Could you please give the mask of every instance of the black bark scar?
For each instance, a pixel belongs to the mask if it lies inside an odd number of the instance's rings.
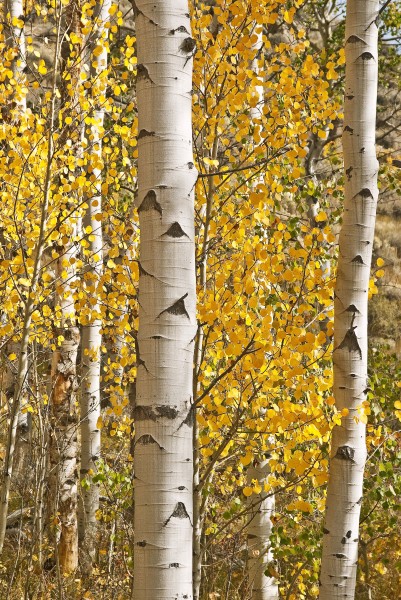
[[[185,306],[185,299],[188,295],[188,293],[187,293],[179,299],[172,305],[166,309],[161,312],[158,316],[159,317],[165,313],[166,313],[179,316],[180,315],[185,315],[190,321],[190,318]]]
[[[150,190],[146,195],[138,209],[138,213],[145,212],[152,210],[157,211],[162,217],[162,209],[160,204],[157,200],[156,194],[154,190]]]

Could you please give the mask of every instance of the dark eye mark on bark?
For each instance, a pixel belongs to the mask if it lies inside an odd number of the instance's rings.
[[[348,532],[347,530],[346,537],[347,538],[349,539],[350,538],[352,534],[351,530],[349,530]]]
[[[346,557],[346,555],[341,553],[336,553],[332,555],[335,556],[337,558],[341,559],[345,559]]]
[[[183,231],[183,230],[178,222],[174,222],[169,228],[163,235],[164,236],[168,236],[174,238],[190,237]]]
[[[333,457],[340,460],[351,461],[349,462],[355,463],[354,459],[355,451],[354,449],[348,446],[342,446],[337,449],[336,455]]]
[[[352,136],[354,131],[350,126],[349,126],[347,125],[346,127],[345,125],[344,132],[349,132]]]
[[[137,137],[138,141],[146,137],[151,137],[155,136],[155,132],[153,131],[149,131],[145,129],[142,129],[139,133]]]
[[[323,529],[323,534],[329,534],[330,533],[328,529],[324,528]]]
[[[135,422],[136,421],[140,421],[147,420],[156,421],[157,417],[152,407],[144,406],[136,406],[133,412]]]
[[[358,313],[359,314],[360,312],[353,303],[343,312],[350,312],[354,314]]]
[[[188,35],[190,35],[189,31],[187,30],[185,26],[182,25],[177,28],[170,31],[170,34],[173,35],[177,32],[181,33],[185,33]]]
[[[178,568],[180,567],[180,563],[170,563],[169,566],[171,568]]]
[[[154,190],[150,190],[146,195],[138,209],[138,213],[145,212],[152,210],[157,211],[162,216],[162,210],[161,206],[157,200],[156,194]]]
[[[365,52],[361,54],[360,58],[365,61],[371,60],[373,59],[374,61],[374,56],[369,52]]]
[[[153,436],[149,434],[145,434],[140,437],[136,442],[136,444],[145,445],[150,445],[155,444],[159,446],[160,450],[164,450],[164,447],[163,447],[157,442]]]
[[[185,306],[185,299],[188,295],[187,292],[186,294],[169,307],[161,312],[158,316],[159,317],[165,313],[167,313],[173,315],[178,315],[176,316],[185,315],[190,321],[190,318]]]
[[[346,173],[348,180],[351,180],[352,178],[352,174],[353,168],[352,166],[347,169],[346,168]]]
[[[366,43],[363,39],[358,36],[354,35],[352,35],[346,40],[346,44],[351,43],[349,44],[359,43],[363,43],[365,46],[366,44]]]
[[[373,200],[373,196],[371,192],[368,188],[364,188],[353,197],[355,198],[358,196],[360,196],[365,199],[368,198],[372,198]]]
[[[142,80],[140,79],[151,81],[149,82],[154,83],[149,74],[148,68],[144,65],[140,63],[137,67],[137,81]]]
[[[189,37],[184,39],[180,46],[180,49],[183,53],[188,54],[193,52],[196,46],[196,41],[191,37]]]
[[[179,412],[175,407],[165,406],[160,406],[153,407],[145,406],[136,406],[134,410],[134,420],[139,421],[147,420],[156,421],[159,417],[170,419],[170,420],[174,419],[178,416]]]
[[[365,264],[363,260],[361,255],[356,255],[352,260],[351,262],[354,263],[361,264]]]
[[[172,518],[184,519],[188,518],[190,520],[189,514],[188,514],[185,506],[183,502],[178,502],[175,507],[174,511],[173,512],[170,516],[165,522],[163,526],[165,527],[169,522]]]
[[[140,547],[146,547],[147,543],[144,539],[143,541],[136,542],[138,543],[136,545]]]
[[[178,416],[179,412],[175,407],[172,407],[165,405],[161,406],[156,406],[156,411],[160,417],[163,417],[172,420],[176,418]]]
[[[348,329],[343,340],[340,344],[335,350],[347,349],[350,352],[357,352],[361,360],[362,357],[362,352],[358,342],[357,337],[355,331],[356,327],[352,326]]]
[[[191,428],[193,426],[194,420],[194,406],[192,405],[189,410],[185,418],[180,425],[177,431],[179,431],[183,425],[185,425]]]

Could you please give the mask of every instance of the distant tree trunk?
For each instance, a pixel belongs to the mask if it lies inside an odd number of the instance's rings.
[[[68,219],[71,240],[68,245],[59,247],[59,255],[55,267],[56,291],[55,298],[61,312],[61,319],[55,332],[57,348],[53,354],[51,378],[52,385],[51,402],[50,471],[50,516],[55,525],[55,540],[58,565],[61,574],[70,574],[78,567],[78,538],[77,515],[78,487],[77,459],[78,449],[77,435],[78,431],[78,413],[76,403],[77,375],[77,358],[80,336],[76,321],[72,284],[76,277],[76,257],[77,251],[74,238],[77,232],[76,216]],[[59,140],[61,153],[65,141],[74,137],[79,137],[79,122],[80,116],[78,91],[82,45],[81,34],[81,8],[78,1],[73,0],[64,8],[63,19],[63,28],[64,32],[61,48],[61,109],[64,116],[73,116],[72,125],[64,125]],[[72,211],[75,206],[71,203]]]
[[[250,485],[253,480],[257,480],[263,490],[258,494],[253,494],[248,499],[249,515],[246,529],[248,550],[247,568],[252,600],[278,600],[278,587],[276,579],[268,574],[274,563],[274,558],[272,553],[270,539],[272,532],[272,524],[271,517],[275,507],[275,497],[272,491],[266,493],[264,486],[270,472],[269,460],[255,457],[253,465],[248,467],[247,474],[247,479]],[[255,90],[254,97],[251,108],[251,118],[255,127],[261,129],[260,120],[263,114],[264,102],[264,88],[260,81]],[[255,54],[252,66],[252,70],[258,78],[262,77],[259,63],[263,49],[263,27],[257,24],[253,35],[257,37],[253,47]]]
[[[192,375],[194,343],[196,333],[194,219],[193,191],[197,173],[193,163],[191,118],[192,58],[195,43],[191,36],[188,0],[137,0],[133,5],[136,16],[138,59],[138,75],[137,90],[139,127],[138,146],[138,201],[141,233],[140,252],[138,364],[135,417],[135,511],[134,600],[159,600],[192,599],[192,536],[193,438]]]
[[[248,554],[247,567],[252,600],[278,600],[278,587],[276,578],[268,571],[272,571],[275,563],[271,548],[270,538],[272,533],[272,524],[271,517],[275,509],[275,497],[273,492],[267,493],[263,487],[270,472],[269,460],[255,460],[253,465],[248,467],[247,478],[250,485],[255,479],[263,490],[258,494],[253,494],[248,499],[249,513],[247,527],[247,538]]]
[[[51,478],[50,495],[53,506],[52,515],[57,521],[56,530],[57,556],[61,574],[69,574],[77,569],[78,563],[77,495],[78,478],[77,467],[77,441],[78,419],[76,400],[77,379],[76,374],[76,361],[80,336],[78,328],[75,324],[74,304],[71,300],[71,292],[63,286],[57,295],[57,301],[61,307],[62,315],[61,323],[56,333],[62,337],[62,341],[53,355],[52,372],[52,392],[51,403],[52,407],[51,430]],[[57,260],[57,278],[61,281],[61,272],[66,271],[69,281],[73,279],[75,270],[73,264],[69,268],[62,265],[63,261],[75,257],[74,246]]]
[[[14,77],[19,84],[25,79],[24,70],[26,66],[26,47],[24,27],[19,27],[15,22],[16,19],[20,20],[24,22],[25,13],[24,12],[24,4],[23,0],[5,0],[5,12],[10,14],[10,24],[7,28],[9,37],[7,41],[9,46],[16,49],[17,53],[15,58],[12,62],[12,68]],[[18,92],[14,100],[21,111],[26,111],[26,98],[25,94],[19,95]]]
[[[81,422],[81,479],[88,480],[89,486],[83,486],[83,503],[79,516],[79,535],[83,548],[93,560],[96,547],[95,540],[97,526],[96,515],[99,505],[99,486],[91,481],[91,477],[96,471],[96,463],[100,457],[101,445],[100,429],[98,423],[100,415],[101,347],[102,342],[101,327],[100,283],[103,270],[103,247],[102,224],[98,217],[102,212],[102,197],[101,193],[102,175],[102,141],[104,117],[104,111],[101,106],[100,94],[106,94],[107,82],[107,44],[108,30],[105,26],[109,19],[110,0],[96,3],[93,30],[89,38],[91,71],[94,80],[93,87],[94,100],[93,123],[90,128],[93,185],[94,193],[87,198],[87,208],[83,218],[83,229],[89,234],[86,252],[88,264],[86,275],[94,302],[90,307],[92,315],[82,331],[82,363]]]
[[[339,242],[339,258],[335,293],[334,364],[334,393],[337,410],[348,409],[348,415],[343,417],[341,426],[335,426],[333,433],[327,503],[324,529],[320,600],[354,599],[358,553],[359,520],[362,498],[364,465],[366,460],[365,425],[358,410],[367,398],[367,312],[369,281],[378,190],[377,184],[378,164],[375,147],[375,130],[378,63],[378,29],[376,21],[379,11],[379,2],[375,0],[348,0],[345,39],[346,65],[344,131],[343,138],[345,177],[345,198],[343,222]]]
[[[15,19],[24,20],[24,5],[22,0],[9,0],[5,2],[5,12],[10,14],[10,20],[7,30],[8,35],[7,40],[8,46],[18,51],[12,63],[12,68],[14,76],[19,85],[15,87],[15,93],[14,98],[15,104],[11,103],[8,109],[16,107],[18,110],[18,114],[22,115],[26,110],[26,94],[20,93],[19,89],[25,78],[24,70],[26,66],[26,51],[25,32],[24,27],[21,28],[15,24]],[[27,411],[19,410],[17,427],[14,468],[14,472],[17,480],[23,480],[27,473],[26,469],[28,464],[30,441],[30,427],[31,421]],[[20,403],[22,409],[27,403],[27,393],[25,384]],[[14,353],[19,357],[20,351],[20,344],[16,342],[12,344]]]

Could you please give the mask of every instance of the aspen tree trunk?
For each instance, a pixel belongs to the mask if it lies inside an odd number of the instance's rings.
[[[274,558],[271,550],[270,539],[272,532],[272,524],[271,517],[275,508],[275,496],[265,492],[264,486],[270,472],[269,461],[255,456],[253,466],[248,466],[247,477],[250,486],[253,480],[257,480],[263,490],[258,494],[253,494],[248,498],[249,518],[246,529],[248,552],[247,566],[252,600],[278,600],[278,586],[276,580],[268,574],[268,570],[274,563]],[[256,127],[261,127],[257,123],[263,113],[264,101],[264,85],[257,85],[255,90],[254,105],[251,109],[251,115],[252,121]],[[259,77],[261,76],[259,64],[260,57],[263,47],[263,27],[257,25],[254,33],[257,37],[254,46],[256,53],[252,65],[253,72]]]
[[[8,41],[8,46],[15,48],[18,52],[12,63],[13,76],[20,85],[25,78],[24,71],[26,64],[26,47],[24,27],[20,28],[15,24],[15,19],[24,20],[24,4],[23,0],[5,0],[6,14],[10,13],[10,24],[9,28],[10,39]],[[26,97],[24,93],[22,96],[17,95],[16,102],[22,111],[26,111]]]
[[[195,404],[194,410],[193,445],[193,461],[194,465],[193,492],[193,594],[194,600],[199,600],[202,577],[202,562],[203,558],[202,539],[203,532],[205,500],[202,493],[203,487],[200,481],[200,456],[199,431],[197,421],[197,407]],[[204,226],[199,283],[202,290],[206,291],[207,273],[207,266],[210,226],[214,192],[215,192],[214,178],[210,177],[204,217]],[[196,403],[199,390],[199,377],[202,360],[204,335],[202,327],[199,327],[195,341],[194,358],[193,387],[193,396]],[[218,142],[217,131],[214,142],[211,155],[212,160],[217,160]]]
[[[92,317],[89,323],[82,328],[82,351],[83,379],[81,401],[81,479],[89,479],[90,485],[83,488],[83,500],[79,516],[79,536],[83,546],[93,561],[95,549],[95,538],[97,526],[96,515],[99,505],[99,489],[97,484],[91,482],[91,476],[96,470],[96,463],[100,457],[101,439],[98,423],[100,415],[100,395],[101,363],[100,356],[102,340],[101,329],[101,310],[99,298],[103,259],[103,241],[101,220],[98,218],[102,211],[101,196],[102,172],[102,142],[104,115],[99,95],[106,93],[107,81],[107,47],[108,29],[106,25],[110,19],[109,11],[111,4],[111,0],[97,2],[94,18],[93,30],[90,40],[91,54],[90,59],[92,76],[96,79],[93,92],[99,97],[95,99],[94,121],[90,128],[91,160],[94,193],[87,201],[88,206],[83,218],[83,228],[88,234],[88,269],[86,274],[93,290],[94,303],[91,305]]]
[[[52,370],[52,393],[51,462],[51,479],[50,494],[53,505],[52,516],[57,518],[57,555],[61,574],[70,574],[78,567],[77,492],[78,483],[77,462],[77,441],[78,419],[76,400],[77,379],[76,374],[77,355],[80,337],[78,328],[75,324],[75,315],[73,298],[69,286],[64,286],[57,294],[57,302],[61,308],[62,316],[60,326],[56,332],[63,338],[53,355]],[[72,282],[75,276],[74,263],[64,267],[62,263],[75,258],[76,250],[72,244],[57,261],[56,270],[57,280],[62,282],[61,275],[63,271],[67,274],[67,281]]]
[[[135,515],[134,600],[192,600],[192,498],[193,476],[192,440],[193,420],[192,392],[193,344],[196,332],[196,311],[193,190],[197,175],[193,162],[191,117],[192,53],[196,45],[190,33],[190,20],[187,0],[136,0],[135,6],[138,52],[138,71],[137,94],[139,127],[138,144],[138,200],[141,237],[140,248],[139,315],[137,392],[135,414]]]
[[[6,529],[10,487],[13,469],[18,418],[23,391],[25,387],[28,374],[29,363],[28,359],[29,339],[32,321],[32,317],[35,307],[36,293],[39,281],[41,263],[45,245],[45,238],[51,187],[51,169],[54,152],[53,130],[55,119],[55,110],[57,79],[56,80],[59,55],[60,31],[60,19],[58,18],[56,29],[56,34],[54,58],[54,73],[52,83],[51,104],[49,110],[48,133],[48,141],[46,169],[43,185],[43,194],[38,237],[34,255],[35,257],[31,279],[30,292],[25,300],[23,308],[24,313],[21,337],[21,344],[15,388],[11,410],[1,482],[0,505],[0,555],[3,549]]]
[[[10,18],[8,45],[18,51],[12,63],[12,70],[19,87],[23,84],[25,78],[24,71],[26,64],[26,47],[24,27],[20,28],[12,23],[14,19],[24,19],[24,5],[22,0],[9,0],[5,3],[6,11],[6,16],[9,12]],[[25,475],[28,462],[30,430],[30,418],[26,411],[19,410],[17,427],[14,468],[15,474],[19,479]],[[16,89],[15,102],[21,115],[26,112],[26,94],[20,94]],[[27,403],[26,384],[20,402],[21,407],[24,407]],[[20,344],[15,342],[13,351],[18,357],[20,353]]]
[[[76,402],[77,378],[77,356],[80,336],[76,321],[72,285],[76,277],[76,249],[74,238],[77,232],[76,219],[70,217],[69,222],[71,228],[70,241],[67,246],[61,247],[55,267],[56,291],[56,302],[61,308],[61,318],[56,333],[58,348],[53,354],[51,378],[52,386],[51,390],[50,487],[50,516],[56,524],[55,531],[56,552],[58,567],[61,574],[70,574],[78,567],[78,538],[77,515],[78,487],[77,459],[78,447],[77,439],[78,417]],[[79,98],[77,93],[79,82],[80,69],[79,64],[82,47],[81,41],[70,42],[72,32],[80,39],[81,29],[81,9],[78,1],[71,0],[64,10],[63,39],[61,46],[61,108],[64,115],[79,117]],[[76,134],[77,122],[70,127],[65,125],[60,137],[60,146]]]
[[[369,281],[378,189],[377,184],[378,164],[375,147],[375,132],[378,65],[378,30],[376,22],[380,3],[376,0],[348,0],[345,39],[346,65],[344,129],[343,136],[345,178],[345,198],[343,222],[339,243],[339,260],[335,293],[334,364],[334,393],[337,410],[348,409],[349,415],[342,418],[342,425],[334,427],[333,434],[323,542],[320,600],[354,599],[358,553],[359,519],[362,499],[364,466],[366,458],[365,424],[358,419],[358,409],[367,398],[367,313]]]
[[[272,524],[271,517],[275,509],[275,494],[268,494],[264,489],[265,482],[270,472],[269,465],[269,460],[255,460],[253,465],[248,467],[247,476],[249,484],[255,479],[263,489],[259,494],[250,496],[248,500],[249,512],[249,520],[247,526],[247,537],[248,555],[247,566],[252,600],[278,600],[278,586],[274,577],[269,575],[269,571],[274,564],[274,558],[271,548],[270,539],[272,532]]]

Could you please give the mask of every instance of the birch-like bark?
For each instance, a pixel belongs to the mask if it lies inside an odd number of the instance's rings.
[[[270,472],[269,461],[255,457],[253,465],[248,467],[247,478],[250,485],[253,480],[257,480],[261,488],[260,494],[253,494],[248,498],[249,517],[246,529],[248,550],[247,563],[248,574],[252,600],[278,600],[278,589],[277,580],[269,575],[269,569],[275,563],[271,548],[270,539],[272,532],[272,524],[271,517],[275,508],[275,497],[273,493],[268,494],[265,490],[265,484]],[[255,127],[260,127],[259,121],[263,114],[264,100],[264,88],[260,81],[255,90],[255,96],[251,112],[251,119]],[[255,56],[252,65],[252,70],[259,79],[261,75],[259,66],[260,56],[263,49],[263,33],[262,26],[257,25],[253,34],[257,37],[253,47],[255,52]]]
[[[24,4],[23,0],[7,0],[5,4],[6,12],[10,14],[10,23],[8,28],[9,36],[7,41],[9,46],[16,49],[17,53],[12,63],[12,68],[14,77],[19,87],[24,83],[25,78],[24,71],[26,64],[26,49],[25,32],[24,27],[20,28],[17,24],[17,20],[24,21]],[[24,92],[20,95],[20,91],[16,91],[15,102],[21,111],[25,113],[26,107],[26,95]]]
[[[83,497],[79,515],[79,536],[83,546],[90,557],[94,559],[96,528],[97,530],[96,512],[99,506],[99,486],[91,481],[91,474],[95,473],[101,449],[101,437],[98,422],[100,415],[100,395],[101,363],[100,356],[102,339],[101,330],[101,309],[98,292],[93,294],[94,302],[91,306],[92,316],[89,323],[82,328],[82,356],[83,376],[81,400],[81,479],[89,480],[90,486],[83,486]],[[83,229],[90,232],[87,245],[88,267],[86,274],[92,288],[97,288],[102,277],[103,248],[102,223],[98,218],[102,211],[101,185],[102,181],[102,142],[104,115],[100,100],[95,99],[94,121],[90,128],[93,187],[94,193],[87,200],[88,207],[83,218]],[[106,94],[107,80],[107,62],[108,52],[107,47],[108,29],[106,25],[110,20],[109,10],[111,5],[111,0],[104,0],[97,3],[95,12],[93,29],[90,39],[91,54],[90,58],[92,75],[94,79],[95,94]]]
[[[200,454],[199,431],[197,420],[197,407],[196,403],[199,391],[199,377],[203,353],[204,337],[203,328],[199,325],[195,341],[193,378],[194,416],[193,441],[194,478],[193,497],[193,594],[194,600],[199,600],[202,577],[202,564],[204,552],[202,545],[202,541],[207,500],[204,496],[200,476]],[[199,268],[199,286],[205,293],[207,280],[207,269],[210,227],[215,187],[214,178],[210,177],[208,181],[208,190],[204,214],[204,224],[202,250]],[[217,160],[219,140],[216,130],[215,137],[211,153],[211,160]]]
[[[62,315],[57,334],[62,336],[62,341],[53,355],[52,368],[52,389],[51,406],[52,410],[51,445],[51,478],[50,495],[52,502],[52,518],[57,518],[56,546],[59,567],[62,574],[70,574],[78,567],[77,493],[78,487],[77,458],[77,441],[78,419],[76,403],[77,377],[77,357],[80,335],[75,320],[74,302],[70,285],[75,279],[75,262],[76,248],[72,243],[57,261],[56,268],[56,278],[60,285],[63,271],[67,276],[65,280],[69,283],[61,287],[56,296],[56,302],[60,306]]]
[[[193,162],[191,116],[192,58],[195,44],[190,32],[190,20],[187,0],[136,0],[133,6],[136,16],[138,63],[137,97],[139,126],[138,145],[138,200],[141,238],[140,247],[139,315],[137,392],[135,414],[135,515],[134,600],[192,600],[192,498],[193,476],[192,439],[193,421],[192,390],[193,346],[196,333],[194,223],[193,191],[197,175]]]
[[[339,259],[335,294],[334,361],[334,393],[337,410],[348,409],[348,415],[342,418],[341,426],[335,426],[333,433],[323,544],[320,600],[354,599],[358,553],[359,519],[362,499],[364,466],[366,458],[365,425],[359,418],[358,408],[367,400],[367,313],[369,281],[378,190],[377,184],[378,164],[375,147],[375,132],[378,65],[378,29],[376,21],[379,11],[379,2],[375,0],[347,0],[347,11],[345,41],[346,63],[345,106],[343,139],[345,178],[345,198],[343,222],[339,242]]]
[[[7,29],[8,36],[7,41],[8,46],[16,50],[16,55],[12,62],[12,71],[17,84],[14,97],[15,103],[21,116],[26,112],[26,95],[22,90],[25,79],[24,70],[26,66],[26,52],[25,31],[24,27],[21,28],[16,25],[16,19],[24,21],[24,5],[22,0],[9,0],[5,3],[6,13],[10,15],[10,20]],[[14,473],[19,480],[24,477],[27,471],[30,442],[30,419],[27,411],[19,410],[17,427],[14,468]],[[27,405],[26,385],[20,401],[21,408]],[[18,357],[20,353],[20,344],[15,341],[13,351]]]
[[[274,565],[274,558],[271,548],[270,538],[272,533],[272,523],[271,518],[275,508],[275,496],[266,492],[264,488],[266,480],[270,472],[269,460],[254,460],[253,465],[248,467],[247,478],[250,485],[255,479],[263,490],[258,494],[254,494],[248,498],[249,518],[246,531],[248,552],[247,565],[249,581],[251,591],[250,600],[278,600],[278,581],[268,573]]]
[[[78,487],[77,457],[78,449],[77,435],[78,425],[78,413],[76,403],[77,377],[77,358],[80,336],[76,321],[73,292],[72,287],[76,278],[76,257],[77,251],[74,239],[77,233],[76,218],[69,218],[69,224],[71,229],[70,240],[65,247],[60,248],[60,255],[55,264],[56,294],[55,300],[61,310],[61,318],[56,331],[57,341],[61,336],[61,342],[53,354],[51,377],[51,415],[49,499],[51,522],[56,523],[55,530],[56,553],[59,572],[67,575],[75,571],[78,565],[78,532],[77,521]],[[63,19],[64,33],[60,51],[61,75],[61,108],[64,114],[68,114],[79,118],[79,100],[78,91],[80,70],[79,61],[82,48],[81,35],[81,10],[79,1],[71,0],[64,10]],[[71,127],[65,126],[58,141],[62,146],[74,133]]]

